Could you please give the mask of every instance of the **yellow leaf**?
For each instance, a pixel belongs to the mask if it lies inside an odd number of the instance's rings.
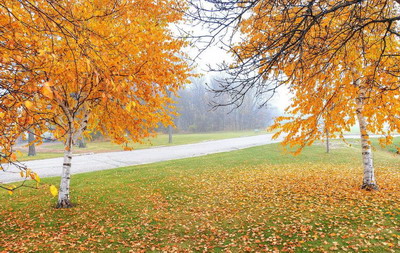
[[[58,195],[58,189],[53,185],[52,185],[48,188],[50,189],[50,193],[51,193],[53,197],[54,195],[54,197]]]
[[[91,63],[89,59],[87,57],[86,60],[87,68],[90,72],[91,68]]]
[[[55,85],[51,82],[45,82],[44,85],[45,86],[49,87]]]
[[[8,187],[8,193],[11,195],[13,195],[13,190],[17,187],[14,185],[10,185],[12,186]]]
[[[17,158],[15,153],[14,153],[10,156],[11,160],[15,161]]]
[[[24,177],[24,173],[25,172],[21,171],[20,172],[21,177]]]
[[[40,178],[35,172],[34,176],[34,180],[39,183],[40,182]]]
[[[53,93],[50,87],[48,86],[43,86],[42,89],[42,94],[46,97],[50,99],[54,98],[53,97]]]
[[[33,103],[30,101],[25,101],[25,106],[29,109],[31,109],[33,107]]]
[[[4,112],[0,112],[0,118],[3,118],[5,114]]]

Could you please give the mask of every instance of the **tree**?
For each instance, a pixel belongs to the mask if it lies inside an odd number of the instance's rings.
[[[28,141],[29,145],[28,150],[28,156],[36,156],[36,152],[35,145],[34,140],[35,142],[35,136],[33,132],[31,131],[29,131],[28,134]]]
[[[36,173],[17,161],[16,155],[13,150],[13,148],[19,136],[29,129],[33,130],[38,128],[45,127],[39,122],[33,122],[33,118],[27,113],[26,106],[30,106],[30,102],[25,101],[25,103],[18,102],[23,96],[17,89],[1,89],[0,110],[0,130],[1,134],[0,157],[0,171],[15,173],[15,169],[20,173],[22,180],[17,187],[16,184],[6,186],[0,185],[0,189],[4,189],[8,191],[9,194],[13,194],[14,191],[21,187],[32,187],[25,184],[29,179],[33,179],[39,184],[40,179]],[[7,87],[8,82],[1,77],[3,87]],[[7,73],[7,71],[2,71],[2,73]]]
[[[186,44],[181,40],[173,38],[169,25],[180,20],[183,15],[174,9],[178,2],[173,0],[153,2],[145,1],[124,1],[106,0],[73,2],[69,1],[56,2],[43,0],[37,2],[31,9],[17,3],[4,4],[3,8],[18,22],[23,24],[25,30],[32,33],[32,40],[41,42],[33,48],[32,61],[43,63],[33,72],[42,78],[36,83],[38,92],[33,101],[29,112],[55,127],[53,133],[55,137],[64,141],[65,152],[57,207],[71,207],[69,192],[71,162],[73,146],[78,139],[89,134],[88,129],[105,133],[117,143],[122,144],[132,141],[137,142],[146,137],[154,135],[154,130],[159,122],[168,125],[171,121],[168,111],[173,109],[167,91],[174,93],[186,82],[189,70],[186,63],[181,60],[180,49]]]
[[[229,42],[240,37],[239,43],[228,43],[228,50],[234,55],[235,63],[231,65],[224,64],[221,69],[229,72],[232,77],[222,83],[222,88],[217,91],[229,93],[233,103],[242,100],[250,90],[256,89],[257,94],[274,93],[279,86],[287,84],[296,96],[292,106],[288,111],[294,116],[281,118],[274,127],[282,127],[281,133],[287,133],[284,143],[302,148],[323,137],[318,124],[318,119],[323,118],[330,136],[340,135],[358,120],[360,126],[364,172],[362,188],[369,190],[377,189],[372,162],[371,146],[368,133],[379,133],[385,135],[381,143],[391,143],[391,133],[399,130],[399,95],[398,40],[400,36],[398,24],[400,17],[398,10],[399,0],[380,0],[376,1],[362,0],[333,1],[297,0],[293,1],[253,0],[242,2],[211,0],[208,5],[201,5],[196,1],[191,1],[194,7],[189,16],[201,22],[209,23],[212,33],[212,39],[225,35],[227,31],[232,31]],[[234,36],[240,31],[240,36]]]
[[[168,143],[170,144],[172,143],[172,139],[173,129],[172,123],[167,126],[168,132]],[[172,95],[172,92],[170,90],[166,89],[166,93],[167,97],[171,99]]]
[[[84,137],[83,137],[79,139],[78,142],[78,147],[81,148],[86,148],[86,143]]]
[[[21,177],[25,179],[19,186],[12,187],[0,186],[2,188],[9,190],[10,195],[16,189],[25,185],[25,181],[29,178],[38,179],[37,175],[23,165],[16,161],[16,154],[12,151],[18,137],[29,131],[33,131],[37,134],[41,133],[41,129],[45,129],[45,121],[33,116],[29,111],[34,106],[33,99],[38,96],[37,89],[37,84],[41,82],[41,77],[35,74],[34,70],[40,68],[41,61],[33,62],[32,57],[33,49],[35,45],[41,43],[33,36],[33,31],[26,29],[23,23],[16,19],[8,9],[12,8],[18,11],[21,7],[21,1],[0,1],[0,25],[1,29],[0,46],[0,153],[0,170],[7,173],[9,169],[5,164],[11,164],[19,170]],[[4,7],[9,5],[9,8]]]
[[[380,48],[372,38],[369,39],[370,45],[365,44],[367,50],[351,47],[337,53],[338,55],[344,53],[343,57],[338,58],[341,62],[334,62],[328,70],[329,74],[325,73],[318,75],[312,72],[308,73],[302,73],[302,77],[294,81],[293,91],[296,95],[292,106],[287,110],[292,116],[279,118],[272,129],[280,129],[275,136],[286,133],[283,143],[293,146],[299,145],[298,152],[305,146],[310,145],[316,140],[322,138],[327,133],[334,133],[343,138],[343,133],[350,130],[350,126],[358,122],[361,134],[361,140],[364,174],[362,188],[370,190],[378,189],[375,178],[369,132],[377,133],[387,136],[381,141],[386,144],[391,142],[391,133],[398,130],[399,119],[396,110],[400,105],[397,98],[400,94],[398,87],[398,78],[384,73],[397,63],[392,58],[381,62],[378,70],[373,63],[379,55]],[[392,49],[399,50],[398,44]],[[390,44],[395,45],[395,40]],[[313,74],[312,79],[308,74]],[[329,82],[329,86],[324,85]],[[388,128],[384,129],[386,124]]]
[[[177,101],[177,108],[179,115],[176,119],[176,124],[179,130],[183,131],[192,132],[230,131],[234,131],[259,129],[263,129],[271,123],[273,117],[277,116],[276,108],[260,108],[257,99],[250,96],[245,99],[239,109],[234,105],[229,105],[221,107],[215,107],[216,104],[222,104],[229,103],[229,97],[225,94],[221,94],[217,97],[209,90],[219,87],[213,76],[209,81],[204,77],[200,78],[192,79],[192,84],[185,89],[180,91]]]

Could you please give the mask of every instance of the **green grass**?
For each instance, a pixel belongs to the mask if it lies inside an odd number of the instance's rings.
[[[379,143],[378,139],[372,139],[372,143],[377,149],[382,150],[386,150],[393,153],[397,153],[398,151],[397,147],[398,148],[400,148],[400,137],[395,137],[393,140],[393,144],[390,145],[382,148],[379,144]]]
[[[62,157],[63,154],[62,153],[44,152],[38,152],[36,156],[28,156],[27,153],[23,152],[21,152],[21,153],[17,155],[19,161],[27,161],[36,160],[53,158]]]
[[[0,250],[29,251],[129,251],[219,251],[229,250],[234,252],[272,250],[304,252],[313,251],[363,251],[382,252],[400,250],[399,238],[400,214],[399,156],[384,150],[376,150],[375,155],[378,182],[382,190],[378,192],[366,192],[359,190],[362,174],[360,152],[357,146],[348,147],[337,143],[331,153],[326,155],[323,145],[314,145],[298,156],[283,154],[279,145],[275,144],[194,158],[74,175],[71,182],[71,197],[76,207],[66,210],[54,210],[55,199],[49,195],[47,184],[57,184],[60,178],[46,178],[39,190],[23,189],[10,196],[6,192],[0,193]]]
[[[204,141],[216,140],[249,136],[253,136],[267,133],[264,131],[238,131],[234,132],[217,132],[207,133],[185,134],[173,134],[173,143],[168,143],[168,134],[160,134],[153,138],[146,140],[142,144],[138,143],[133,143],[128,146],[134,149],[141,149],[159,146],[167,146],[187,144],[196,143]],[[28,157],[26,150],[22,151],[18,158],[21,161],[25,161],[41,159],[60,157],[63,155],[64,146],[60,143],[55,144],[48,144],[41,149],[41,152],[37,152],[37,156],[32,156]],[[92,142],[88,142],[86,148],[74,148],[74,153],[97,153],[119,151],[123,150],[123,146],[107,141],[96,141]]]

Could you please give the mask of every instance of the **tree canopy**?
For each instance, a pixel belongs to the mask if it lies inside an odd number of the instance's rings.
[[[153,134],[159,122],[168,125],[171,121],[169,110],[174,108],[165,92],[176,92],[187,80],[190,70],[179,51],[186,43],[173,37],[169,25],[182,19],[182,14],[175,9],[178,1],[123,1],[107,0],[85,1],[53,1],[43,0],[34,2],[26,1],[4,1],[1,5],[2,27],[6,27],[2,45],[2,68],[11,70],[1,72],[1,79],[9,80],[9,87],[2,102],[6,105],[1,109],[4,116],[10,115],[10,122],[4,122],[6,129],[13,125],[15,136],[19,135],[22,131],[33,127],[38,137],[46,131],[52,131],[56,138],[64,141],[66,149],[64,168],[70,166],[71,150],[77,139],[91,131],[98,131],[106,133],[117,143],[136,142]],[[29,119],[23,124],[15,124],[15,115]],[[19,113],[7,112],[7,105]]]
[[[230,73],[231,77],[222,83],[220,91],[230,93],[234,102],[242,99],[246,92],[254,88],[260,94],[273,91],[283,83],[289,83],[297,77],[287,71],[285,76],[280,75],[280,68],[289,63],[296,63],[296,69],[302,67],[310,69],[313,65],[306,65],[312,61],[325,69],[329,67],[330,63],[346,45],[357,43],[356,47],[361,47],[365,41],[367,33],[371,32],[375,34],[375,39],[382,47],[379,53],[380,58],[398,57],[390,47],[384,46],[388,40],[392,40],[400,35],[397,22],[400,18],[395,0],[381,0],[377,1],[365,0],[343,1],[287,0],[282,1],[270,0],[230,1],[224,0],[201,1],[196,0],[190,1],[192,7],[188,13],[189,18],[208,26],[210,34],[195,36],[200,40],[207,40],[211,43],[225,38],[225,48],[231,52],[235,60],[235,64],[223,64],[221,69]],[[390,73],[397,76],[397,69],[392,69]]]
[[[301,148],[323,137],[326,132],[341,136],[355,124],[357,118],[360,125],[365,172],[363,187],[368,184],[375,188],[371,151],[368,133],[376,133],[384,135],[380,143],[390,143],[392,139],[391,134],[400,130],[400,109],[399,58],[399,2],[387,0],[372,1],[366,0],[344,1],[315,0],[297,1],[252,0],[248,1],[217,1],[191,1],[193,11],[188,15],[198,21],[208,24],[214,39],[228,36],[227,50],[232,54],[235,60],[233,64],[224,64],[220,70],[230,72],[230,77],[222,81],[218,92],[231,94],[232,103],[240,103],[251,90],[255,90],[261,98],[266,92],[273,94],[280,85],[286,85],[294,95],[291,106],[286,110],[291,116],[279,118],[273,129],[281,129],[276,135],[285,134],[284,143]]]

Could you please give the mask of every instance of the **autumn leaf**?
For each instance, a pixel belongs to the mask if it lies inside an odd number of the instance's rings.
[[[49,86],[43,86],[41,90],[43,95],[49,99],[53,99],[53,92]]]
[[[24,105],[25,103],[25,105],[28,109],[32,109],[33,107],[33,103],[30,101],[25,101]]]
[[[50,192],[54,197],[58,195],[58,189],[53,185],[52,184],[49,188]]]
[[[17,157],[15,153],[12,153],[10,158],[12,158],[10,159],[14,161],[18,158]]]
[[[15,188],[16,190],[16,186],[14,185],[12,185],[8,187],[8,193],[9,195],[13,195],[14,191]]]
[[[41,180],[37,173],[34,173],[34,180],[38,183],[40,183]]]

